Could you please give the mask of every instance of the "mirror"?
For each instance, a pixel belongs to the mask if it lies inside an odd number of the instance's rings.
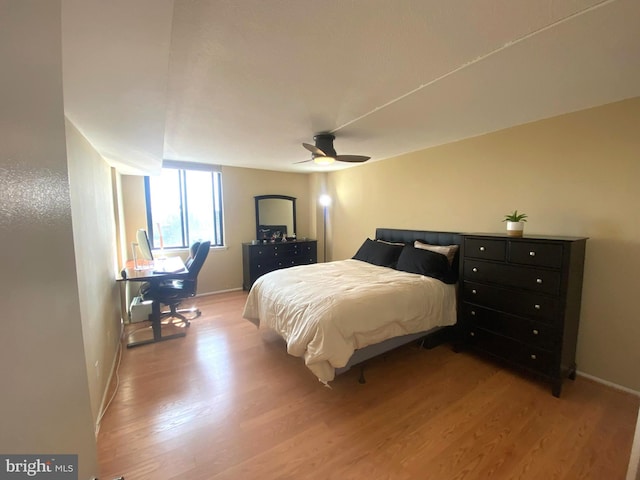
[[[286,237],[292,237],[296,232],[296,198],[282,195],[263,195],[255,197],[256,219],[256,237],[259,241],[270,240],[280,241]]]

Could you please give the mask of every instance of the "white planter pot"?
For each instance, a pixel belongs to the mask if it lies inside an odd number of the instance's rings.
[[[524,226],[524,222],[515,222],[507,221],[507,235],[509,236],[518,237],[522,237],[523,233]]]

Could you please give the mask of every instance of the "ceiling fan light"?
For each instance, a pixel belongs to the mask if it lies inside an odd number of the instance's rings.
[[[322,165],[329,165],[335,162],[335,158],[334,157],[326,156],[314,156],[313,160],[315,164]]]

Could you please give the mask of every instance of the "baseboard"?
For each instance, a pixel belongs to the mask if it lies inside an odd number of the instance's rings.
[[[612,388],[626,392],[636,396],[640,397],[640,392],[614,383],[585,373],[580,371],[575,372],[580,376],[601,384],[608,386]]]
[[[634,438],[632,446],[626,478],[626,480],[640,480],[640,412],[639,410]],[[594,376],[587,374],[583,372],[577,371],[577,375],[618,390],[640,397],[640,392],[634,390]]]
[[[627,473],[626,480],[636,480],[640,479],[640,411],[639,411],[637,419],[635,434],[631,452],[630,456],[630,460]]]
[[[118,365],[119,351],[122,347],[122,339],[124,332],[124,319],[121,318],[120,329],[120,334],[119,334],[114,357],[104,392],[102,398],[97,418],[95,424],[95,435],[97,439],[99,433],[101,421],[104,414],[104,410],[108,401],[107,395],[108,395],[112,381]]]

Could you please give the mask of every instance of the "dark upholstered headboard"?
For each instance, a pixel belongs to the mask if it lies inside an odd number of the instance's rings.
[[[429,231],[396,229],[384,228],[376,228],[376,238],[381,240],[411,244],[416,240],[421,240],[425,243],[436,245],[450,245],[455,244],[460,245],[462,238],[460,234],[451,232],[443,232]]]
[[[400,242],[412,245],[415,240],[419,240],[425,243],[436,245],[461,245],[462,237],[459,233],[449,232],[426,231],[416,230],[409,230],[385,228],[376,228],[375,240],[383,240],[391,242]],[[459,248],[452,264],[452,270],[457,273],[459,269],[459,258],[460,250]]]

